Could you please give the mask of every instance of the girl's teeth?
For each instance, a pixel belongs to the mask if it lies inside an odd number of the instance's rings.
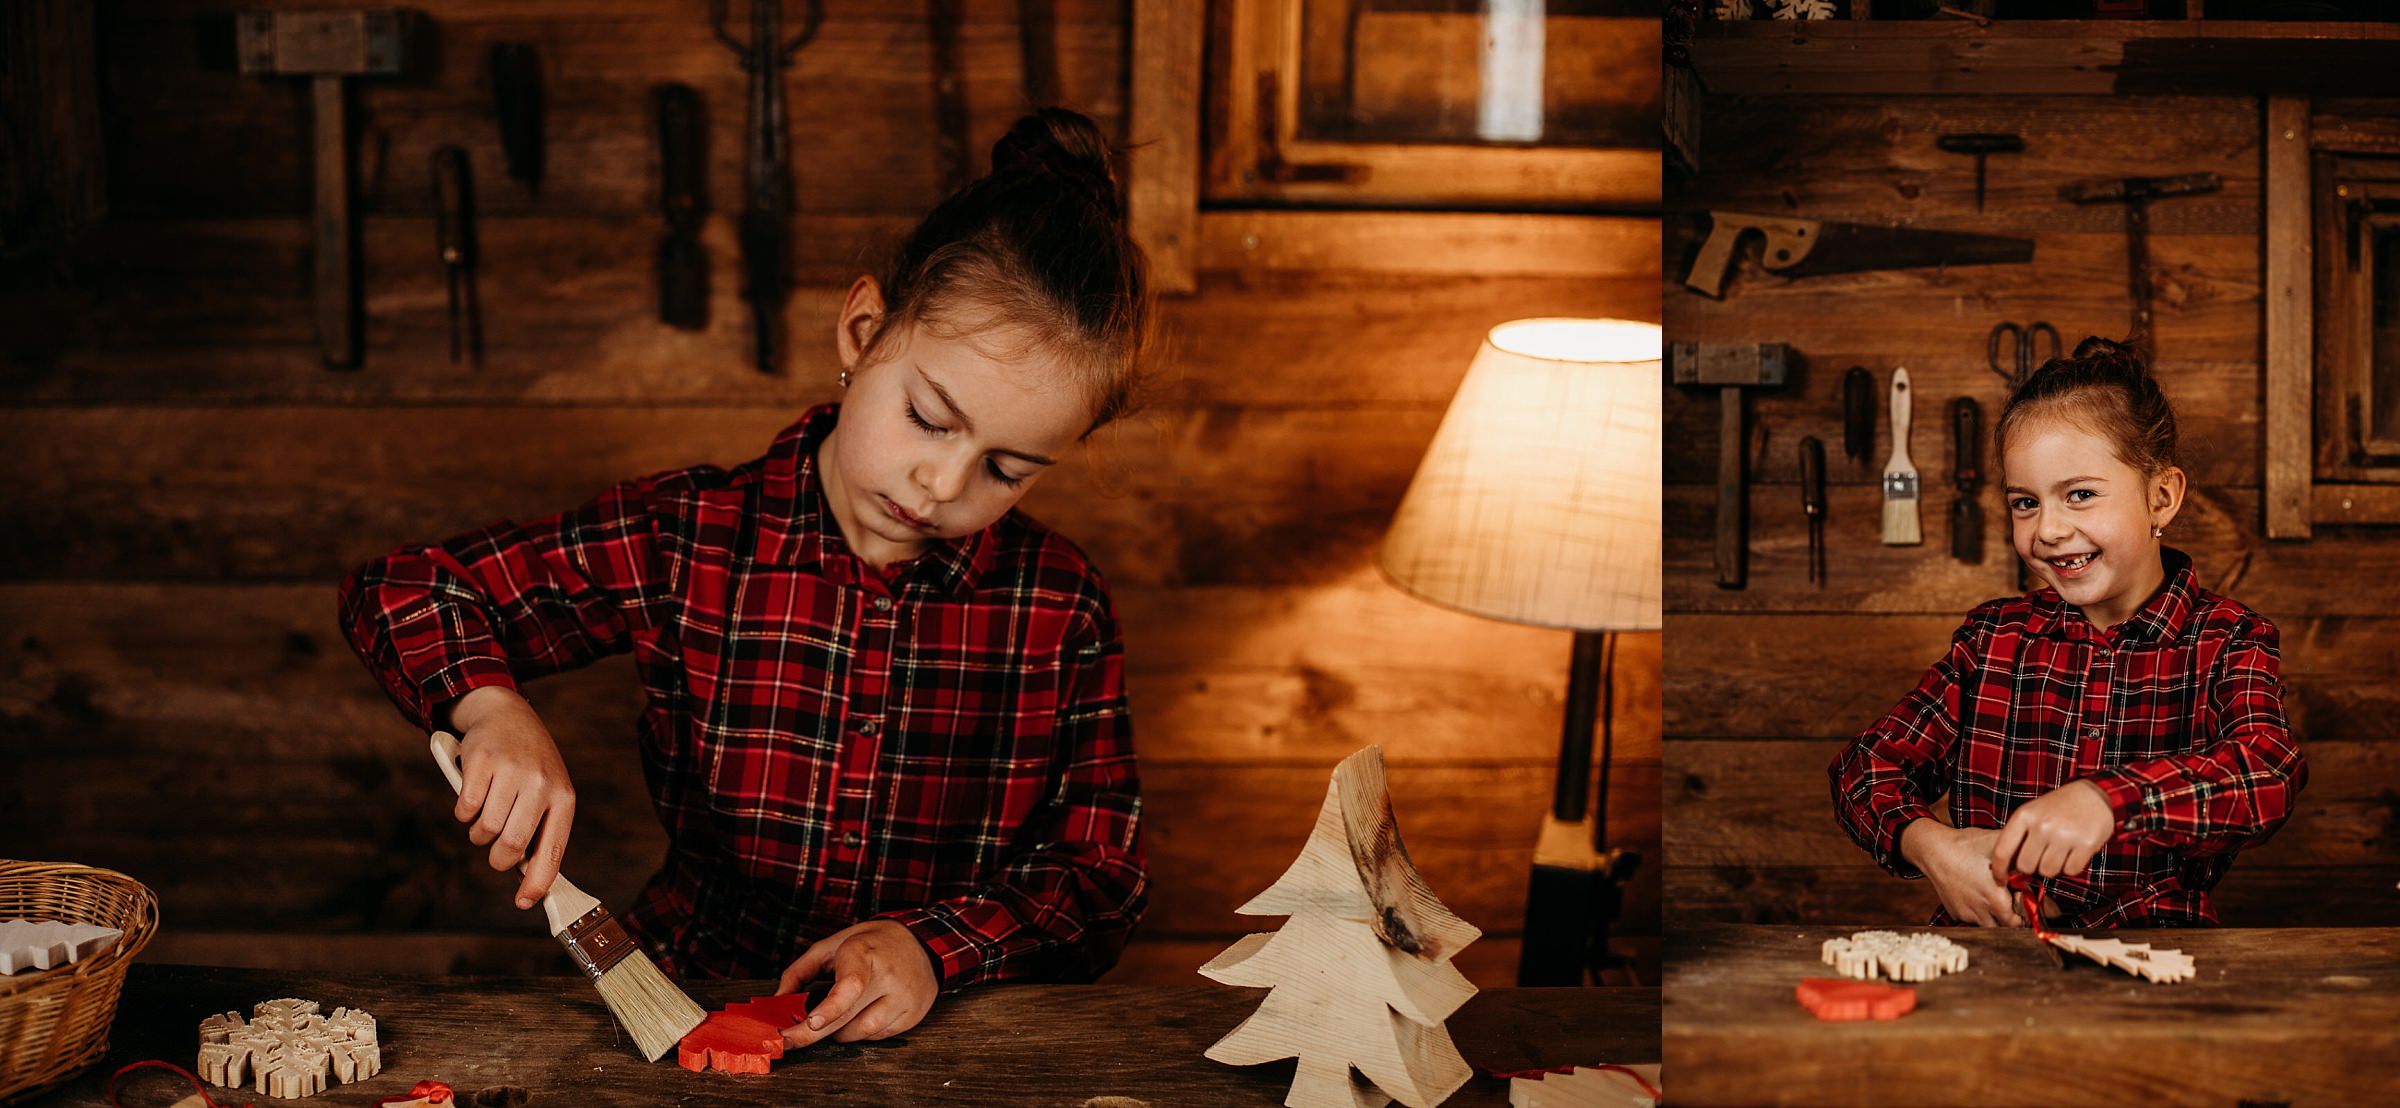
[[[2071,570],[2082,566],[2090,561],[2096,554],[2087,554],[2068,558],[2052,559],[2053,565],[2063,570]]]

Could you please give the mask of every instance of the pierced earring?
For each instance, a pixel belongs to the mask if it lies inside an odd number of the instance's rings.
[[[2153,538],[2163,537],[2163,527],[2155,526],[2153,528]]]
[[[850,367],[844,366],[840,371],[837,377],[837,381],[839,386],[846,389],[851,382],[851,378],[852,372]]]

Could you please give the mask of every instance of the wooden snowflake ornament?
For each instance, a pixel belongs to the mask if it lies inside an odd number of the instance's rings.
[[[330,1017],[319,1014],[318,1002],[289,998],[258,1003],[249,1022],[231,1011],[201,1021],[198,1069],[203,1078],[223,1088],[245,1085],[245,1071],[255,1077],[255,1092],[272,1097],[297,1099],[324,1091],[329,1082],[352,1083],[375,1076],[382,1067],[374,1017],[362,1011],[338,1007]]]
[[[1380,747],[1370,746],[1343,760],[1334,773],[1312,833],[1299,857],[1270,888],[1236,910],[1241,914],[1289,916],[1281,930],[1246,936],[1200,969],[1206,977],[1228,984],[1272,989],[1257,1011],[1205,1052],[1209,1059],[1239,1066],[1298,1057],[1297,1075],[1284,1103],[1293,1108],[1378,1108],[1394,1098],[1410,1108],[1430,1108],[1462,1086],[1472,1072],[1448,1036],[1444,1021],[1476,991],[1450,960],[1482,932],[1451,913],[1427,887],[1401,844],[1385,781]],[[1349,1078],[1354,1065],[1374,1086],[1362,1087]]]
[[[1879,976],[1894,981],[1915,983],[1931,980],[1944,973],[1964,971],[1968,963],[1967,950],[1943,936],[1920,932],[1905,936],[1886,930],[1856,932],[1851,937],[1827,939],[1822,945],[1822,960],[1847,977],[1871,981]]]

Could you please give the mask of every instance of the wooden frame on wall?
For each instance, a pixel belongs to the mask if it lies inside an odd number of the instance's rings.
[[[1209,201],[1355,207],[1585,211],[1656,211],[1661,202],[1661,150],[1312,140],[1301,135],[1301,67],[1304,54],[1303,0],[1210,0],[1210,97],[1204,195]]]
[[[2299,108],[2281,107],[2283,129],[2304,135],[2308,165],[2295,187],[2286,168],[2281,190],[2274,174],[2276,149],[2271,146],[2268,200],[2268,454],[2266,470],[2269,538],[2308,537],[2311,524],[2400,524],[2400,443],[2375,439],[2358,407],[2374,397],[2367,318],[2373,269],[2371,255],[2351,264],[2352,201],[2377,199],[2400,208],[2400,118],[2346,119],[2330,127],[2319,124],[2306,98],[2278,98],[2270,104],[2271,121],[2283,100],[2297,100]],[[2298,305],[2277,316],[2288,289],[2275,275],[2279,263],[2304,269],[2313,280],[2299,285]],[[2362,215],[2362,225],[2400,225],[2400,212]],[[2294,450],[2286,440],[2295,417],[2303,428],[2305,450]],[[2297,233],[2277,230],[2298,208],[2302,222]],[[2283,134],[2270,125],[2271,142]]]

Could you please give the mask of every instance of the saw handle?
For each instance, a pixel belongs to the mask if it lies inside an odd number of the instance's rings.
[[[1752,214],[1711,211],[1711,227],[1686,278],[1686,286],[1719,300],[1740,239],[1745,232],[1755,230],[1764,236],[1760,263],[1768,270],[1780,271],[1804,258],[1814,244],[1819,224],[1811,221]]]

